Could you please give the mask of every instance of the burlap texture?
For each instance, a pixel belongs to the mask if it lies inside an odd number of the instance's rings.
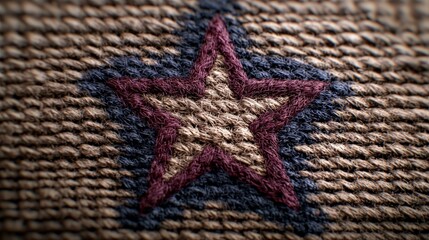
[[[165,55],[181,55],[177,48],[182,40],[174,32],[187,26],[181,23],[180,15],[198,12],[197,1],[95,1],[4,1],[0,3],[1,26],[0,119],[0,235],[3,239],[279,239],[429,239],[429,109],[429,1],[325,1],[307,2],[285,1],[235,1],[239,8],[233,16],[242,26],[251,42],[248,51],[263,56],[287,57],[325,71],[351,88],[353,94],[331,100],[342,107],[335,111],[335,119],[328,122],[313,122],[320,130],[310,133],[314,143],[295,146],[295,150],[307,156],[308,169],[299,171],[300,175],[315,182],[318,190],[305,196],[306,201],[319,207],[325,218],[323,232],[304,235],[296,233],[293,228],[265,219],[256,213],[232,210],[220,202],[205,202],[205,209],[183,209],[183,219],[165,219],[158,230],[130,229],[123,226],[118,209],[126,199],[138,197],[123,187],[122,177],[132,177],[133,173],[122,168],[116,159],[122,154],[117,145],[124,141],[118,133],[122,126],[110,118],[102,101],[81,89],[79,82],[89,70],[110,66],[114,57],[136,56],[147,65],[157,65],[157,59]]]

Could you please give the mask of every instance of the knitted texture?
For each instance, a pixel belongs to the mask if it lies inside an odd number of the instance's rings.
[[[108,83],[117,93],[142,119],[146,119],[149,124],[157,130],[155,155],[149,175],[149,190],[141,202],[142,211],[149,207],[153,207],[214,167],[219,167],[236,178],[246,182],[272,198],[275,201],[283,203],[296,210],[300,206],[277,153],[278,145],[275,134],[299,112],[309,104],[328,84],[321,81],[273,80],[256,80],[247,78],[230,42],[228,33],[220,16],[215,16],[208,26],[204,44],[188,78],[154,79],[156,80],[126,78],[109,80]],[[227,78],[212,74],[212,70],[230,74]],[[255,167],[264,168],[263,172],[250,169],[255,163],[260,162]],[[156,96],[145,96],[149,92],[161,92]],[[195,96],[202,98],[196,101],[184,96]],[[177,168],[172,170],[168,165],[170,161]],[[225,56],[224,60],[215,58],[221,54]],[[291,95],[287,102],[282,95]],[[224,70],[220,69],[222,62],[225,62]],[[247,167],[236,161],[247,163]],[[254,97],[263,99],[255,102]],[[166,98],[165,94],[174,96]],[[272,95],[276,98],[266,98]]]
[[[287,1],[108,1],[64,1],[59,2],[31,1],[0,1],[2,45],[0,80],[0,238],[5,239],[385,239],[429,239],[429,164],[429,79],[429,1],[325,1],[309,2]]]

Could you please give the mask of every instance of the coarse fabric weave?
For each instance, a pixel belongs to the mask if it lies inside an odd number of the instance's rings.
[[[429,239],[429,0],[380,1],[356,0],[337,1],[187,0],[66,0],[54,1],[32,0],[7,0],[0,3],[0,239],[319,239]]]

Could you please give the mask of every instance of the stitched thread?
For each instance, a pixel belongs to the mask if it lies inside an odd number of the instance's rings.
[[[126,103],[153,127],[157,130],[157,141],[155,149],[155,157],[149,178],[150,185],[147,194],[142,198],[140,210],[144,211],[157,205],[201,175],[216,166],[222,169],[232,176],[250,184],[274,200],[285,204],[291,208],[298,209],[299,204],[293,190],[277,152],[278,146],[275,134],[292,118],[313,100],[328,84],[322,81],[276,80],[265,79],[261,80],[248,79],[235,53],[228,34],[220,16],[215,16],[208,28],[204,45],[200,48],[200,53],[188,78],[152,79],[134,79],[126,78],[109,80],[109,84]],[[228,154],[216,147],[208,146],[183,170],[168,180],[163,179],[168,162],[172,154],[172,146],[177,139],[178,131],[181,125],[180,121],[164,111],[146,103],[139,94],[150,93],[159,93],[176,96],[190,96],[203,97],[205,89],[205,80],[213,66],[218,53],[224,56],[229,76],[229,87],[238,99],[245,97],[276,96],[291,96],[288,103],[277,110],[264,113],[255,121],[250,124],[250,129],[265,159],[266,176],[262,176],[239,163]]]
[[[227,70],[223,62],[223,58],[219,54],[210,73],[206,79],[206,87],[204,97],[197,99],[190,99],[186,97],[178,97],[155,94],[144,94],[143,97],[145,102],[153,106],[157,106],[162,109],[168,112],[181,121],[181,126],[178,131],[178,137],[176,141],[173,145],[173,154],[169,162],[169,166],[163,177],[167,179],[171,177],[188,165],[191,160],[207,145],[216,145],[232,155],[237,160],[247,165],[261,175],[265,174],[264,158],[259,151],[248,125],[252,122],[263,112],[277,109],[289,99],[284,97],[266,98],[249,98],[245,97],[240,100],[236,99],[233,93],[228,86],[228,79]]]
[[[386,138],[373,136],[375,131],[385,133],[388,141],[395,140],[386,135],[391,131],[402,131],[427,142],[427,138],[417,135],[429,131],[424,102],[412,98],[419,96],[427,99],[428,16],[425,12],[429,1],[343,1],[339,2],[255,1],[237,1],[236,13],[228,9],[243,25],[232,22],[232,17],[226,17],[228,29],[242,63],[251,78],[292,75],[294,79],[306,79],[313,73],[321,79],[328,71],[341,81],[347,81],[356,94],[368,100],[343,110],[331,109],[342,112],[359,109],[359,114],[370,112],[373,97],[390,98],[400,94],[407,106],[399,106],[400,102],[385,102],[375,112],[389,108],[388,114],[368,121],[352,118],[345,121],[330,113],[326,117],[316,109],[329,109],[330,98],[324,98],[301,120],[299,116],[279,134],[281,158],[298,160],[285,162],[300,201],[315,210],[328,208],[328,221],[323,221],[310,210],[294,220],[294,214],[264,203],[269,201],[237,181],[224,179],[225,173],[208,173],[158,210],[158,214],[145,223],[136,217],[138,207],[126,205],[123,201],[134,200],[135,194],[146,190],[146,165],[142,168],[143,156],[151,156],[151,152],[143,149],[152,147],[152,132],[119,103],[105,87],[106,76],[135,76],[133,71],[146,70],[137,76],[181,76],[190,66],[181,60],[190,62],[189,51],[198,50],[196,42],[202,30],[192,25],[194,18],[180,25],[182,12],[195,16],[192,0],[184,10],[179,1],[164,1],[163,6],[132,3],[123,5],[111,0],[82,1],[78,0],[60,4],[38,1],[1,1],[0,11],[4,20],[1,83],[1,176],[1,235],[8,239],[58,239],[62,238],[107,239],[286,239],[303,239],[294,233],[301,226],[311,224],[312,234],[306,235],[305,239],[428,239],[427,208],[427,203],[419,197],[428,193],[428,181],[416,177],[428,170],[427,155],[419,159],[402,157],[377,156],[375,152],[363,158],[351,153],[339,158],[324,157],[320,152],[312,159],[303,153],[295,151],[293,146],[311,144],[314,133],[329,134],[330,140],[325,135],[322,140],[328,142],[344,133],[358,132],[356,145],[366,147],[368,139],[361,141],[361,137],[370,136],[373,144],[383,146]],[[132,15],[135,22],[142,16],[153,16],[149,26],[163,19],[179,22],[179,29],[171,34],[179,37],[179,46],[168,37],[145,27],[136,32],[132,25],[119,25],[112,33],[100,32],[91,27],[91,34],[79,34],[81,27],[87,28],[89,22],[111,20]],[[244,211],[257,212],[262,218],[287,224],[284,219],[290,219],[295,229],[253,228],[255,219],[243,222],[237,216]],[[116,150],[99,157],[88,157],[81,155],[82,143],[87,143],[94,150],[109,147]],[[221,195],[225,207],[213,209],[191,201],[195,195],[201,203]],[[105,130],[117,133],[122,142],[113,144],[104,137]],[[173,207],[190,204],[189,210],[205,214],[202,220],[186,213],[188,208],[177,210]],[[391,120],[398,114],[406,116],[411,108],[420,109],[420,114],[398,120]],[[309,65],[294,63],[291,58],[326,70],[295,71]],[[58,31],[58,22],[68,22],[72,16],[74,26]],[[422,142],[403,138],[399,144],[406,148]],[[161,231],[150,231],[147,222],[161,222]],[[235,209],[224,217],[212,218],[227,209]],[[333,82],[327,94],[340,94]],[[250,41],[235,31],[244,27]],[[251,41],[243,52],[237,49],[244,46],[235,42]],[[324,195],[309,203],[303,200],[318,194]],[[203,26],[208,15],[196,20],[198,26]],[[325,226],[323,233],[314,230],[317,224]],[[62,153],[57,157],[46,159],[53,152]],[[127,153],[123,149],[140,146]],[[90,79],[86,77],[88,68],[92,74]],[[80,91],[91,92],[92,98]],[[34,147],[35,140],[43,148]],[[308,177],[300,177],[303,170]],[[419,212],[409,211],[419,207]],[[175,211],[179,215],[167,215]]]

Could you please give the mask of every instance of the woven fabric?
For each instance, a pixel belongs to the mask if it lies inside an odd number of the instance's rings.
[[[38,1],[0,1],[0,65],[0,239],[429,239],[429,1],[309,1],[209,0],[159,1],[85,0]]]

